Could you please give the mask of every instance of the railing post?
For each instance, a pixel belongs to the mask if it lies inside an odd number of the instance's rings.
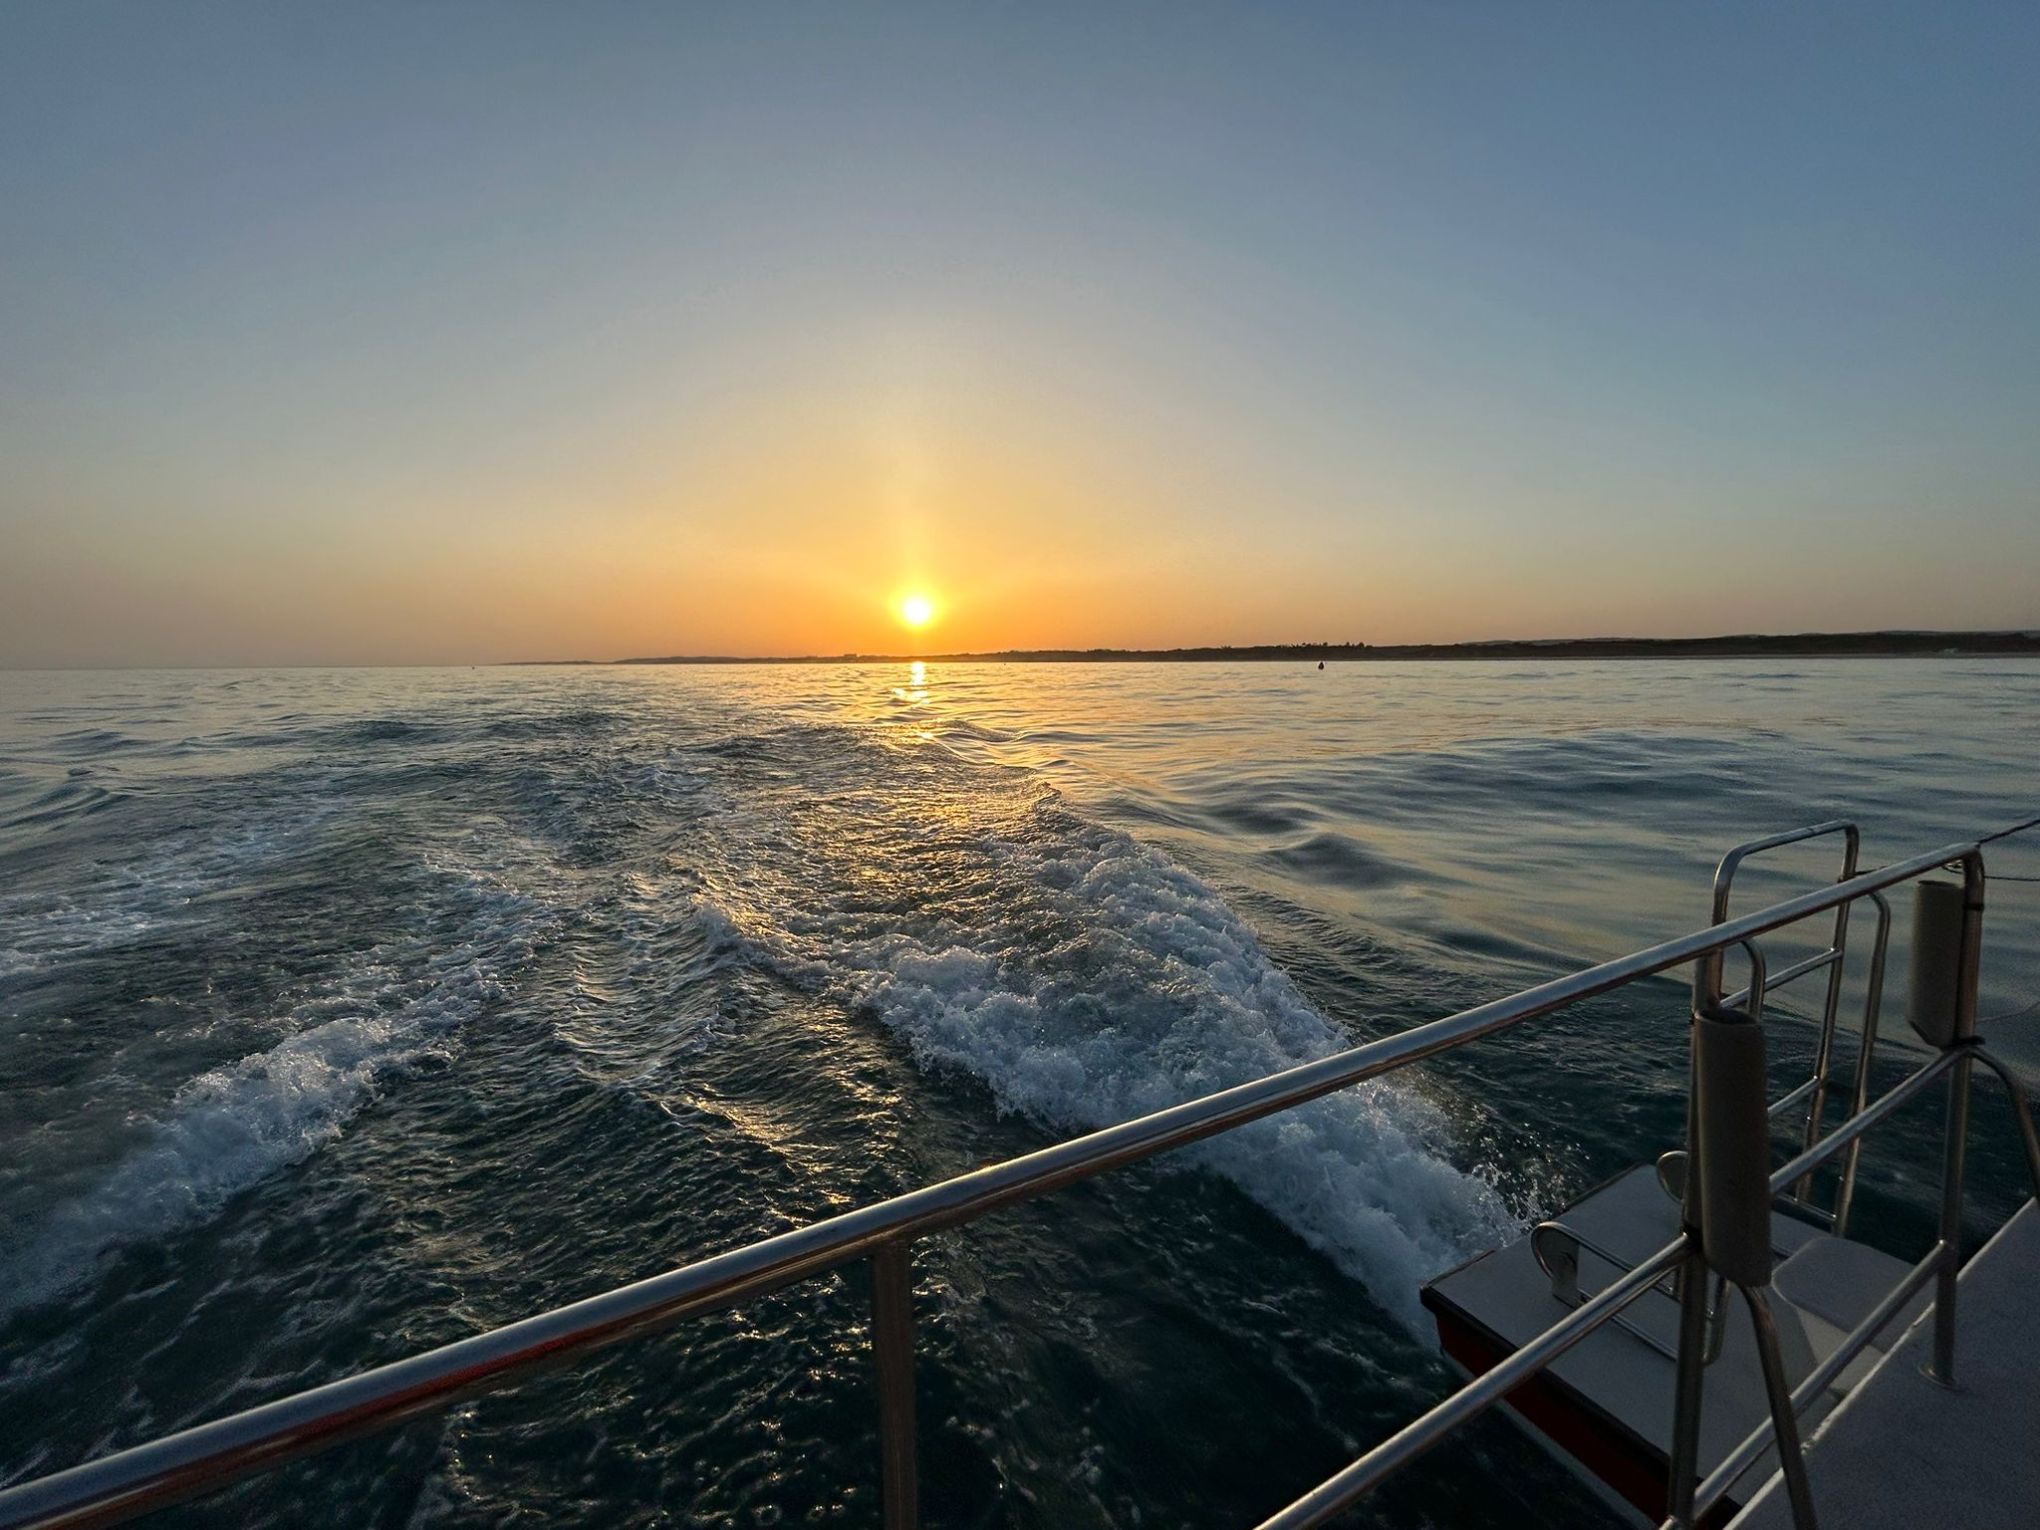
[[[1698,1227],[1688,1224],[1685,1230],[1691,1248],[1680,1270],[1680,1324],[1675,1379],[1673,1430],[1668,1465],[1667,1518],[1681,1530],[1689,1530],[1694,1521],[1694,1504],[1698,1475],[1698,1450],[1707,1339],[1707,1266],[1701,1251]]]
[[[1681,1199],[1681,1224],[1689,1249],[1678,1275],[1680,1314],[1674,1385],[1672,1430],[1667,1465],[1666,1519],[1680,1530],[1691,1530],[1695,1517],[1695,1497],[1699,1476],[1699,1439],[1707,1358],[1709,1266],[1703,1248],[1701,1177],[1703,1172],[1699,1124],[1700,1025],[1719,1005],[1723,994],[1724,948],[1718,947],[1700,956],[1694,966],[1689,1034],[1689,1076],[1685,1142],[1685,1175]],[[1713,915],[1717,925],[1725,920],[1729,886],[1737,856],[1733,851],[1716,874]],[[1751,940],[1743,942],[1752,966],[1750,991],[1752,1000],[1761,1005],[1764,982],[1762,949]]]
[[[1915,1024],[1918,1029],[1923,1019],[1945,1025],[1945,1046],[1965,1049],[1949,1073],[1944,1147],[1944,1165],[1939,1234],[1944,1253],[1936,1282],[1931,1378],[1950,1389],[1956,1385],[1955,1353],[1962,1211],[1972,1065],[1969,1049],[1974,1034],[1979,976],[1985,879],[1981,852],[1973,849],[1961,862],[1964,875],[1953,995],[1945,998],[1931,991],[1931,980],[1915,979]],[[1921,884],[1921,902],[1916,913],[1916,970],[1926,965],[1930,953],[1919,938],[1917,926],[1929,923],[1927,895],[1932,884]]]
[[[1763,1378],[1776,1441],[1780,1468],[1786,1484],[1795,1530],[1817,1530],[1817,1517],[1809,1485],[1790,1383],[1784,1368],[1777,1324],[1764,1291],[1757,1288],[1741,1287],[1751,1310]]]
[[[1868,1107],[1872,1065],[1874,1058],[1892,916],[1890,902],[1881,891],[1868,894],[1876,911],[1876,927],[1867,982],[1863,1023],[1860,1037],[1853,1100],[1848,1116],[1859,1115]],[[1853,1205],[1862,1143],[1860,1137],[1849,1145],[1837,1194],[1833,1232],[1838,1239],[1846,1236]],[[2036,1173],[2036,1189],[2040,1189],[2040,1173]]]
[[[880,1413],[882,1520],[885,1530],[916,1530],[918,1523],[913,1318],[910,1242],[904,1238],[882,1244],[870,1257],[872,1288],[872,1335]]]
[[[1949,1076],[1940,1231],[1942,1259],[1936,1282],[1931,1378],[1950,1389],[1956,1385],[1955,1356],[1957,1290],[1960,1261],[1960,1230],[1969,1106],[1971,1059],[1966,1055],[1954,1064]]]
[[[1832,947],[1835,959],[1830,970],[1814,1066],[1815,1085],[1809,1101],[1801,1150],[1811,1149],[1819,1139],[1824,1122],[1829,1076],[1833,1059],[1833,1047],[1844,983],[1847,936],[1855,905],[1846,902],[1837,908]],[[1852,826],[1846,833],[1844,858],[1838,882],[1846,882],[1857,876],[1861,834]],[[1810,1203],[1814,1176],[1809,1175],[1793,1188],[1793,1198],[1802,1204]]]
[[[1698,1477],[1698,1445],[1705,1365],[1708,1271],[1701,1242],[1696,1104],[1697,1063],[1690,1062],[1684,1186],[1681,1198],[1681,1222],[1689,1250],[1678,1272],[1680,1308],[1671,1445],[1668,1461],[1666,1515],[1681,1530],[1690,1530],[1694,1517],[1694,1500]],[[1695,1020],[1688,1037],[1697,1040],[1697,1018],[1703,993],[1710,1004],[1720,991],[1720,967],[1718,958],[1711,964],[1703,958],[1695,972]]]

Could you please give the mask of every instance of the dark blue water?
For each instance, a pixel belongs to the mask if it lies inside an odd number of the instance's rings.
[[[2031,811],[2040,665],[1856,662],[1799,665],[1009,666],[0,675],[0,1480],[17,1480],[1422,1020],[1704,921],[1711,862],[1735,840],[1843,811],[1864,820],[1874,861]],[[1683,1110],[1684,993],[1669,981],[1606,999],[1415,1072],[930,1241],[919,1259],[924,1496],[931,1524],[1012,1525],[1251,1522],[1329,1473],[1453,1384],[1417,1314],[1418,1282],[1676,1137]],[[258,1482],[166,1521],[394,1525],[872,1523],[875,1437],[861,1275],[811,1283]],[[1598,1506],[1499,1422],[1475,1430],[1389,1489],[1362,1518],[1397,1525],[1598,1523]],[[1925,1239],[1935,1138],[1931,1111],[1878,1137],[1866,1161],[1863,1226],[1901,1251]],[[2040,967],[2032,883],[2005,883],[1990,913],[1985,1012],[2029,1002]],[[2011,1207],[2017,1166],[1992,1099],[1973,1179],[1978,1232]],[[1833,875],[1823,851],[1751,880],[1749,903]],[[1776,1011],[1781,1071],[1803,1056],[1805,995]],[[2032,875],[2040,855],[2008,849],[1993,865]],[[2030,1061],[2029,1020],[1996,1038]],[[1885,1069],[1908,1061],[1894,1012]]]

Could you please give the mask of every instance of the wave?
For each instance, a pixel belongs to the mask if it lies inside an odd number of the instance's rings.
[[[951,819],[964,810],[974,821],[942,831],[933,808],[895,798],[885,824],[865,820],[855,842],[837,841],[821,818],[793,825],[793,860],[813,871],[801,899],[760,892],[755,867],[743,882],[712,889],[705,921],[792,980],[871,1013],[907,1042],[919,1067],[964,1072],[987,1085],[997,1105],[1066,1132],[1101,1128],[1331,1054],[1352,1042],[1307,1001],[1238,915],[1210,886],[1154,848],[1076,817],[1038,792],[1016,812],[979,778],[960,796],[952,776],[946,793]],[[1454,1164],[1446,1115],[1405,1083],[1377,1080],[1189,1148],[1185,1156],[1225,1177],[1370,1290],[1380,1304],[1416,1328],[1420,1282],[1521,1224],[1493,1183]],[[847,881],[823,869],[842,843],[853,843],[865,874]]]
[[[1303,881],[1347,889],[1375,889],[1408,882],[1437,880],[1434,875],[1415,866],[1396,860],[1366,845],[1352,835],[1324,829],[1295,843],[1279,846],[1262,853]]]
[[[191,919],[193,909],[210,892],[233,885],[251,869],[302,843],[333,815],[332,804],[314,799],[265,802],[236,822],[200,821],[178,827],[134,854],[96,859],[64,889],[12,891],[0,895],[0,984],[57,969],[85,958],[142,941]],[[141,841],[147,828],[135,825],[132,836]]]
[[[106,1259],[122,1247],[157,1239],[207,1219],[237,1194],[332,1142],[389,1080],[446,1050],[451,1034],[502,994],[505,974],[526,958],[550,924],[547,906],[525,892],[499,866],[435,855],[426,862],[468,934],[440,950],[429,934],[363,953],[338,980],[277,1019],[298,1030],[270,1048],[199,1074],[178,1088],[146,1138],[84,1195],[56,1207],[0,1263],[0,1316],[45,1302],[91,1280]]]
[[[999,767],[889,731],[747,718],[710,721],[690,739],[505,762],[498,781],[545,843],[524,842],[497,817],[466,815],[453,839],[434,839],[418,934],[355,959],[327,990],[274,1018],[283,1041],[182,1083],[143,1143],[80,1198],[54,1210],[1,1268],[19,1305],[80,1284],[117,1248],[197,1223],[255,1184],[333,1141],[392,1078],[438,1049],[488,1004],[561,910],[589,897],[586,868],[654,849],[654,885],[697,888],[701,927],[813,991],[878,1018],[927,1070],[958,1070],[984,1082],[997,1106],[1068,1132],[1095,1129],[1328,1055],[1351,1043],[1265,952],[1248,924],[1212,887],[1158,849],[1071,813],[1038,773]],[[1225,1177],[1414,1325],[1418,1283],[1517,1224],[1504,1198],[1482,1174],[1458,1166],[1447,1116],[1405,1080],[1362,1086],[1195,1147],[1182,1156]],[[275,850],[281,823],[264,814],[242,825],[243,844],[183,843],[85,905],[50,905],[37,959],[61,959],[134,937]],[[1359,849],[1321,834],[1280,849],[1329,874],[1355,875]],[[331,783],[294,781],[277,809],[332,809]],[[658,908],[633,909],[629,950],[660,949]],[[582,710],[564,736],[579,739],[597,715]],[[1385,881],[1406,873],[1388,863],[1368,868]],[[609,1048],[606,1020],[589,1039]]]
[[[130,800],[132,793],[83,779],[81,769],[73,769],[65,780],[43,787],[9,810],[0,811],[0,831],[27,829],[45,829],[96,815]]]
[[[415,1052],[399,1039],[409,1027],[401,1017],[334,1020],[238,1062],[200,1075],[177,1092],[170,1117],[158,1126],[150,1142],[118,1165],[96,1190],[55,1210],[17,1258],[0,1265],[0,1313],[34,1306],[86,1281],[103,1257],[120,1246],[155,1238],[211,1215],[233,1194],[334,1139],[382,1074]]]
[[[13,895],[0,900],[0,930],[6,937],[0,945],[0,984],[34,974],[95,952],[139,940],[155,928],[160,916],[141,907],[108,901],[82,903],[66,894]]]

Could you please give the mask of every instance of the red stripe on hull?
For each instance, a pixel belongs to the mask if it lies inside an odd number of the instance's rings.
[[[1662,1453],[1647,1447],[1582,1398],[1573,1388],[1546,1373],[1534,1376],[1506,1395],[1506,1401],[1528,1422],[1655,1525],[1666,1515],[1667,1467]],[[1471,1375],[1482,1375],[1513,1353],[1482,1330],[1464,1321],[1442,1303],[1426,1302],[1432,1306],[1443,1350]],[[1708,1530],[1725,1525],[1741,1505],[1725,1499],[1701,1521]]]

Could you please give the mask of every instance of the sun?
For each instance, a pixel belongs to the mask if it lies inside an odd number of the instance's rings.
[[[901,620],[908,627],[918,629],[927,627],[935,618],[936,608],[932,599],[926,594],[917,592],[906,595],[899,602],[898,613]]]

